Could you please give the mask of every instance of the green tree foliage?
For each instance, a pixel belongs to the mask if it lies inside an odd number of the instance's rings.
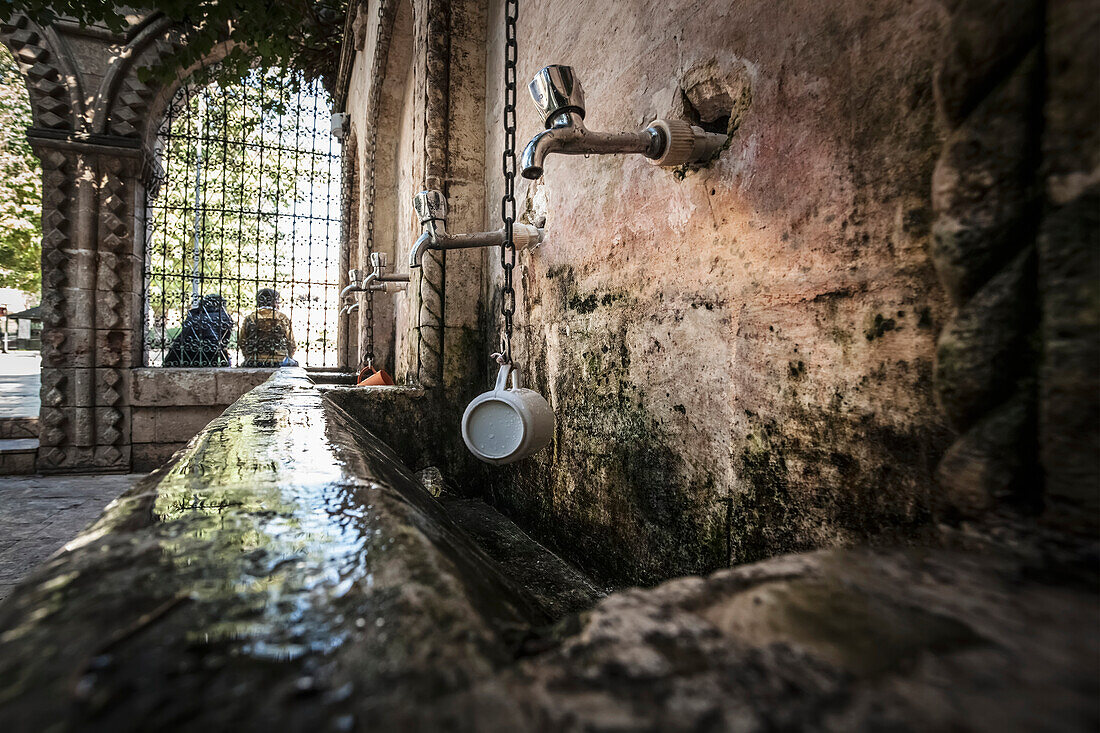
[[[32,293],[39,293],[41,289],[41,174],[39,165],[25,136],[25,131],[32,123],[31,109],[23,79],[14,59],[6,49],[0,46],[0,175],[5,183],[0,188],[0,286],[17,288]]]
[[[229,2],[214,0],[159,0],[154,7],[176,22],[186,35],[186,42],[178,57],[166,61],[164,68],[151,70],[153,74],[172,77],[176,68],[189,67],[206,57],[221,42],[229,40],[237,44],[227,60],[220,68],[223,73],[244,75],[255,60],[268,67],[293,68],[304,72],[310,81],[320,79],[331,89],[337,64],[347,0],[236,0]],[[61,15],[86,25],[99,25],[115,31],[124,31],[133,21],[132,10],[111,0],[9,0],[5,4],[10,11],[25,13],[37,22],[48,23]]]

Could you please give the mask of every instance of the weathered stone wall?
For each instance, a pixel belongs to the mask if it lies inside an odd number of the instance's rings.
[[[543,538],[570,538],[557,547],[613,582],[647,582],[810,547],[842,544],[886,532],[904,532],[927,520],[935,501],[934,468],[950,438],[930,390],[936,340],[948,306],[929,259],[931,175],[940,143],[932,91],[933,68],[947,16],[937,2],[875,4],[644,2],[548,2],[523,6],[519,24],[521,85],[546,63],[572,64],[585,86],[589,128],[632,131],[655,117],[684,118],[733,133],[729,148],[707,169],[690,171],[659,169],[639,156],[550,157],[544,178],[525,187],[529,220],[547,216],[545,243],[519,256],[518,358],[531,384],[551,399],[559,429],[551,451],[495,475],[495,496]],[[489,17],[487,199],[493,213],[500,194],[502,8],[494,1]],[[521,145],[542,127],[521,86],[519,124]],[[490,260],[490,298],[499,303],[499,268]]]
[[[364,172],[369,171],[370,142],[376,125],[376,170],[373,221],[375,251],[388,253],[395,272],[407,272],[408,253],[421,231],[412,208],[412,197],[428,187],[440,190],[452,200],[447,226],[455,232],[478,230],[484,217],[484,6],[477,1],[391,0],[383,4],[383,16],[392,26],[379,37],[379,1],[352,3],[346,51],[353,54],[338,86],[344,108],[349,114]],[[445,389],[456,405],[468,397],[483,367],[480,323],[483,254],[478,251],[428,252],[422,272],[415,271],[406,294],[375,294],[374,337],[399,380],[437,386],[445,379]],[[358,241],[360,262],[366,259],[367,222],[371,220],[371,197],[365,186],[360,186]],[[375,70],[383,75],[377,113],[372,112],[371,98]],[[360,328],[367,329],[364,312],[360,310]]]
[[[577,2],[554,1],[522,6],[519,24],[519,145],[542,128],[523,86],[541,66],[572,64],[585,86],[590,128],[630,131],[657,117],[685,119],[732,136],[718,160],[701,169],[660,170],[638,156],[550,157],[542,180],[519,183],[522,219],[547,226],[543,246],[518,256],[515,354],[529,384],[548,396],[559,419],[553,447],[518,466],[479,473],[462,459],[456,418],[472,392],[488,383],[485,357],[498,343],[501,274],[496,252],[450,252],[431,255],[397,312],[398,368],[438,397],[440,435],[426,437],[450,459],[448,470],[568,556],[612,583],[646,582],[798,550],[919,532],[934,518],[1001,510],[1042,511],[1060,521],[1096,501],[1096,346],[1087,211],[1097,156],[1074,154],[1090,140],[1089,118],[1069,101],[1096,91],[1086,71],[1097,66],[1072,18],[1090,15],[1076,3],[917,0],[882,4]],[[503,3],[408,1],[411,30],[399,22],[388,58],[379,134],[378,227],[400,266],[417,229],[407,199],[418,186],[448,193],[451,232],[496,229],[502,185]],[[348,97],[353,121],[365,118],[375,3],[360,3],[368,41],[356,59]]]
[[[1042,352],[1039,375],[1039,449],[1045,473],[1046,518],[1061,525],[1095,534],[1100,528],[1100,127],[1096,124],[1100,116],[1100,11],[1096,4],[1077,0],[1049,0],[1045,3],[1046,29],[1043,46],[1046,59],[1041,171],[1043,218],[1037,239]]]

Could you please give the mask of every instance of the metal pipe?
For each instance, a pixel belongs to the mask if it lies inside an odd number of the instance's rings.
[[[664,146],[663,137],[657,129],[651,127],[638,132],[610,133],[591,131],[586,128],[582,116],[570,110],[554,118],[549,129],[537,134],[525,147],[521,155],[520,167],[523,177],[534,180],[542,176],[545,158],[552,153],[575,155],[600,154],[641,154],[651,159],[660,158]]]
[[[570,66],[550,65],[541,70],[529,85],[532,99],[541,112],[546,130],[535,135],[524,148],[520,161],[521,176],[534,180],[543,176],[545,158],[554,153],[571,155],[640,154],[662,166],[673,166],[709,160],[726,142],[728,136],[705,131],[684,121],[672,120],[657,120],[639,132],[609,133],[588,130],[584,123],[585,110],[583,89]]]
[[[424,252],[431,248],[440,250],[500,246],[505,243],[506,235],[504,228],[489,232],[458,234],[450,234],[446,232],[445,219],[447,208],[445,197],[438,191],[423,191],[414,196],[414,208],[418,213],[424,230],[410,251],[409,264],[410,269],[420,267]],[[542,243],[543,230],[517,221],[513,226],[513,240],[518,251]]]
[[[419,236],[410,252],[409,261],[409,268],[420,268],[423,255],[431,246],[433,239],[433,233],[429,231],[425,227],[425,231]]]

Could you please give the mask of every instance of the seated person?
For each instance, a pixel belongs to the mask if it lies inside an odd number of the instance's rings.
[[[279,295],[275,289],[263,288],[256,293],[257,310],[244,318],[238,337],[238,345],[244,358],[242,367],[277,367],[283,365],[284,361],[290,360],[295,350],[295,343],[289,318],[277,310]]]
[[[166,367],[218,367],[231,366],[227,347],[235,324],[226,310],[223,297],[211,294],[205,296],[194,304],[186,317],[179,333],[170,345],[163,362]]]

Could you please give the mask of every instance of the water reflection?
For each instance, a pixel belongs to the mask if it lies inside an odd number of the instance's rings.
[[[159,521],[163,555],[187,582],[192,599],[221,609],[220,619],[191,632],[192,641],[234,640],[242,653],[269,658],[293,658],[308,651],[324,652],[343,642],[348,633],[335,622],[344,620],[332,603],[346,596],[354,585],[369,578],[372,547],[383,541],[370,510],[355,495],[366,481],[349,476],[340,462],[334,460],[332,446],[326,434],[320,395],[316,391],[297,389],[275,395],[262,392],[250,394],[232,412],[209,427],[201,439],[202,443],[162,479],[152,513]]]

